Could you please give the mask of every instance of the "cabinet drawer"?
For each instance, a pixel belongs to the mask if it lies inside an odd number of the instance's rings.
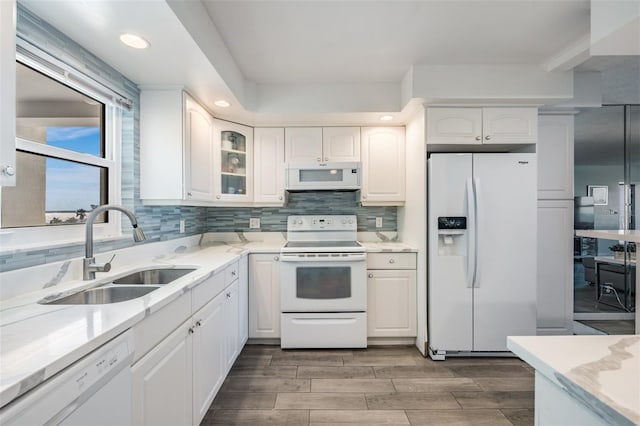
[[[239,275],[239,269],[238,262],[236,261],[230,265],[225,268],[225,287],[230,284],[234,281],[238,279]]]
[[[194,313],[205,305],[226,287],[226,269],[224,270],[216,271],[215,275],[209,278],[194,288],[192,292],[192,313]]]
[[[417,265],[416,257],[416,253],[367,253],[367,269],[416,269]]]
[[[133,328],[135,343],[135,353],[134,362],[136,361],[162,341],[168,335],[191,316],[191,293],[186,293],[177,299],[134,326]]]

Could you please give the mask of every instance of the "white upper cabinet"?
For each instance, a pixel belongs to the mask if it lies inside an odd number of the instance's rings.
[[[323,151],[323,161],[344,161],[351,162],[360,160],[360,145],[361,139],[359,127],[326,127],[322,129]]]
[[[405,127],[363,127],[362,135],[363,183],[361,193],[361,201],[363,205],[402,205],[405,200]]]
[[[483,144],[498,144],[505,143],[534,144],[537,142],[537,108],[483,108]]]
[[[306,162],[310,163],[323,161],[322,138],[322,128],[316,127],[312,128],[285,128],[285,147],[286,153],[285,158],[287,162]]]
[[[265,205],[284,205],[285,195],[284,153],[285,149],[284,135],[285,133],[284,128],[254,128],[254,204]]]
[[[183,188],[183,115],[184,105],[183,92],[179,90],[142,90],[140,96],[140,190],[142,200],[180,200],[184,199]]]
[[[304,128],[285,128],[285,158],[287,162],[303,162],[307,163],[345,161],[360,161],[360,127],[328,127],[322,128],[318,127]]]
[[[432,107],[427,109],[427,144],[463,144],[467,145],[496,144],[535,144],[537,140],[537,109],[528,107],[498,108],[487,107],[483,108],[448,108]]]
[[[439,144],[482,144],[482,109],[478,108],[427,108],[427,139],[428,143]]]
[[[213,161],[213,166],[216,203],[250,203],[253,199],[253,128],[220,120],[214,120],[214,126],[215,130],[214,137],[215,152],[221,154]]]
[[[539,140],[536,148],[538,161],[538,199],[567,199],[572,200],[574,196],[574,115],[547,115],[539,117]]]
[[[184,146],[184,183],[185,199],[190,200],[196,200],[209,201],[213,200],[214,194],[212,165],[214,157],[213,146],[214,127],[212,118],[208,112],[187,95],[185,95],[184,128],[185,135]]]
[[[16,125],[16,57],[15,53],[16,13],[16,2],[12,0],[2,0],[0,4],[0,112],[0,158],[0,186],[16,186],[16,155],[15,151]]]
[[[215,154],[213,145],[214,139],[214,131],[213,120],[209,113],[192,98],[181,90],[142,90],[140,97],[140,183],[141,199],[146,202],[169,204],[199,202],[212,202],[214,198],[213,159]]]

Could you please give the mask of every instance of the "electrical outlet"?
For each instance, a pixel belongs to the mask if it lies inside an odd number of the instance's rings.
[[[185,231],[186,221],[184,219],[180,219],[179,226],[179,232],[181,233],[185,233]]]
[[[250,218],[249,227],[249,228],[254,229],[259,229],[260,227],[260,218]]]
[[[382,228],[383,224],[383,218],[381,217],[376,217],[376,225],[375,223],[376,228]]]

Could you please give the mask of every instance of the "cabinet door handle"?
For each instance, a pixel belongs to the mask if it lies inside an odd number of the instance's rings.
[[[15,166],[11,165],[5,165],[3,166],[2,167],[2,171],[4,175],[9,176],[14,176],[16,172]]]
[[[283,200],[283,196],[279,196],[279,200]]]
[[[476,136],[475,139],[477,141],[481,141],[482,137],[481,139],[481,136]]]
[[[190,193],[189,191],[187,194],[188,197],[191,197],[192,195],[191,191]]]
[[[392,264],[396,263],[395,262],[395,259],[389,259],[389,263]]]
[[[362,199],[366,199],[367,198],[366,195],[362,195],[361,197]]]
[[[236,275],[236,271],[234,269],[232,272],[231,270],[231,275],[234,276]]]
[[[326,156],[324,159],[325,162],[328,162],[329,160],[328,156],[327,158]]]
[[[198,327],[201,327],[202,325],[201,320],[199,320],[196,322],[196,326]]]
[[[322,158],[321,160],[321,157],[317,157],[316,161],[319,162],[321,162]]]
[[[371,273],[369,273],[368,276],[369,278],[373,278],[373,274]]]
[[[279,261],[279,256],[274,256],[274,261]]]
[[[189,335],[190,334],[193,334],[195,330],[194,331],[194,327],[190,327],[188,330]]]
[[[226,295],[227,299],[231,299],[231,293],[227,293]]]
[[[489,136],[488,134],[486,137],[485,135],[485,140],[490,140],[491,138],[490,134]]]
[[[217,195],[216,198],[219,199],[221,198],[221,195]]]

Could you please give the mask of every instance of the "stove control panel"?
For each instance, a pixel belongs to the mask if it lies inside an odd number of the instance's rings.
[[[294,231],[353,231],[357,230],[357,217],[354,215],[302,215],[298,216],[288,216],[287,229],[289,232]]]

